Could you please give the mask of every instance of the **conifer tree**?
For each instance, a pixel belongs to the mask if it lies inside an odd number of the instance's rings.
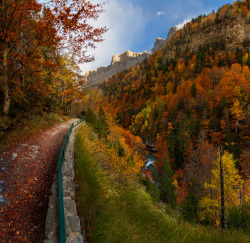
[[[105,113],[102,108],[103,107],[100,107],[98,116],[99,120],[98,125],[99,123],[99,132],[103,135],[106,140],[108,135],[109,133],[110,135],[110,130],[109,125],[107,121],[107,119]]]
[[[176,201],[175,191],[175,187],[173,183],[173,178],[172,178],[174,174],[172,169],[171,168],[169,160],[167,154],[164,160],[164,164],[163,173],[161,177],[160,178],[159,188],[160,192],[160,198],[165,202],[166,202],[172,206],[174,206]]]

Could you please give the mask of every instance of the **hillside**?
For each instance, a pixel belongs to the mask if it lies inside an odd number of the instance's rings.
[[[139,136],[145,144],[154,147],[156,159],[155,168],[148,170],[156,184],[156,189],[160,194],[160,199],[169,204],[175,204],[180,210],[184,218],[188,220],[218,226],[220,222],[220,203],[219,160],[221,155],[224,162],[225,184],[225,201],[227,217],[238,217],[239,223],[243,213],[241,205],[249,205],[249,139],[250,133],[249,129],[250,61],[249,53],[250,47],[250,14],[249,1],[236,1],[233,5],[228,4],[218,9],[216,13],[201,15],[185,25],[165,44],[164,48],[152,55],[139,66],[134,66],[115,75],[101,85],[104,97],[97,107],[101,105],[106,112],[115,118],[118,123],[135,135]],[[174,188],[170,189],[167,178],[172,178],[174,182]],[[166,173],[166,168],[173,171],[173,177]],[[220,155],[220,145],[223,151]],[[233,227],[234,223],[228,223]],[[175,196],[170,192],[172,190]]]
[[[225,5],[215,13],[210,14],[209,16],[201,15],[195,19],[188,23],[184,25],[182,29],[175,35],[168,46],[165,50],[167,58],[173,58],[177,55],[181,56],[185,55],[187,48],[188,48],[190,52],[197,52],[200,45],[205,47],[215,49],[215,50],[219,48],[221,52],[235,51],[238,48],[243,48],[244,39],[245,40],[250,38],[249,16],[249,12],[244,9],[243,8],[241,14],[237,13],[236,7],[229,5]]]

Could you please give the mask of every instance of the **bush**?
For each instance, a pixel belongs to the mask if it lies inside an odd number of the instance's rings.
[[[235,207],[229,209],[227,218],[228,220],[227,222],[228,228],[233,229],[242,229],[244,232],[249,233],[250,233],[250,216],[249,212],[250,204],[244,204],[241,208]]]
[[[154,201],[159,203],[160,201],[160,195],[159,191],[154,184],[153,185],[149,178],[150,177],[146,176],[145,180],[144,184],[145,182],[147,192],[148,192],[153,200]]]

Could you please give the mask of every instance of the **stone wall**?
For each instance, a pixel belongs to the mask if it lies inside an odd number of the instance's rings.
[[[65,159],[63,163],[62,170],[62,180],[63,186],[64,206],[65,222],[66,230],[66,243],[81,243],[85,242],[84,237],[85,233],[81,231],[80,223],[80,219],[77,214],[75,198],[75,194],[74,175],[75,177],[74,168],[74,149],[75,135],[81,124],[79,124],[73,128],[66,151],[65,155]],[[58,186],[58,170],[57,170],[51,190],[52,194],[49,201],[49,206],[46,220],[45,233],[46,240],[43,242],[48,243],[55,243],[59,242],[59,209]]]

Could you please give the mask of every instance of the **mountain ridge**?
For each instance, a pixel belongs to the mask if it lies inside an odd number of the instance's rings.
[[[143,53],[135,53],[129,50],[128,50],[123,53],[119,54],[114,54],[111,61],[110,65],[106,67],[102,66],[96,69],[98,70],[94,71],[96,70],[91,70],[85,73],[84,77],[87,85],[89,87],[95,87],[115,74],[119,72],[141,63],[152,54],[159,50],[163,48],[164,46],[178,30],[178,28],[176,27],[172,27],[169,31],[166,39],[161,38],[157,37],[155,41],[154,46],[151,51],[152,53],[144,51]]]
[[[144,61],[151,53],[146,52],[140,53],[134,53],[128,50],[121,54],[117,54],[113,55],[110,65],[106,67],[101,66],[95,71],[91,70],[85,74],[85,78],[87,82],[87,86],[92,87],[98,86],[101,82],[108,79],[108,78],[121,71],[129,68]]]

